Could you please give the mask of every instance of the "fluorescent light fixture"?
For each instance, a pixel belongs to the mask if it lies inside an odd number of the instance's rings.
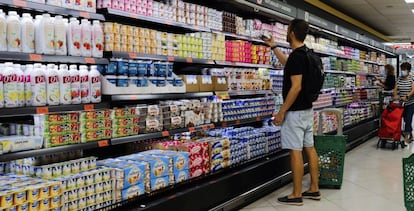
[[[406,3],[414,3],[414,0],[405,0]]]
[[[414,13],[414,9],[410,10],[413,12],[411,13]]]

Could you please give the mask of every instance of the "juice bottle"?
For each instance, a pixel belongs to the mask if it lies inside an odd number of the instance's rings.
[[[64,105],[71,104],[71,75],[67,65],[65,64],[61,64],[59,67],[59,73],[60,93],[60,104],[66,104]]]
[[[66,31],[67,31],[65,22],[61,15],[55,17],[54,26],[54,39],[55,49],[56,55],[67,55],[67,44]]]
[[[80,84],[80,77],[79,72],[76,66],[77,65],[70,65],[69,69],[71,77],[71,104],[79,104],[81,103],[81,99],[80,90],[81,89]]]
[[[79,23],[79,21],[75,18],[70,18],[70,21],[67,28],[67,33],[68,51],[69,55],[74,56],[81,56],[81,29]]]
[[[18,107],[18,91],[17,84],[18,82],[17,75],[13,66],[13,63],[9,62],[7,62],[6,64],[5,62],[5,67],[3,72],[4,80],[3,79],[4,87],[4,93],[5,107],[8,108],[13,108]]]
[[[21,23],[21,27],[22,48],[22,52],[27,53],[34,53],[35,49],[35,28],[32,16],[28,13],[23,13]]]
[[[82,19],[81,24],[81,55],[87,57],[91,57],[92,43],[92,35],[91,26],[90,22],[86,19]]]
[[[98,72],[97,67],[98,66],[95,65],[91,66],[91,69],[89,73],[90,83],[90,97],[91,103],[100,103],[101,101],[101,75],[99,71]]]
[[[50,16],[50,14],[43,14],[43,16],[39,24],[39,26],[38,30],[40,30],[40,46],[42,49],[42,53],[51,55],[55,54],[54,35],[54,26],[53,21]]]
[[[6,16],[4,12],[0,8],[0,51],[7,51],[7,27]]]
[[[92,56],[95,57],[99,57],[99,58],[103,57],[103,50],[104,46],[103,39],[104,41],[103,31],[101,27],[100,23],[98,20],[94,20],[93,22],[92,29]]]
[[[46,76],[46,86],[47,84],[46,90],[47,96],[46,100],[48,105],[58,105],[59,103],[60,98],[59,91],[60,93],[59,80],[59,75],[54,64],[49,64],[47,65]]]
[[[8,51],[13,52],[21,52],[21,25],[19,17],[16,11],[10,11],[9,10],[7,20],[6,18],[7,24],[7,47]]]
[[[30,77],[31,95],[31,99],[32,106],[45,106],[46,104],[46,78],[44,68],[40,63],[37,63],[33,65],[33,69],[30,73]]]
[[[89,73],[88,69],[86,65],[81,65],[79,68],[80,79],[81,97],[81,102],[84,103],[90,103],[90,88]]]

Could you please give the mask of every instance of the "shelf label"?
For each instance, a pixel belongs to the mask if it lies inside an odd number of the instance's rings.
[[[85,60],[86,63],[91,64],[96,64],[96,62],[95,58],[86,57]]]
[[[210,64],[214,64],[214,60],[208,60],[207,63]]]
[[[137,56],[138,58],[137,53],[128,53],[129,58],[137,58]]]
[[[91,13],[87,12],[80,11],[79,14],[79,16],[85,18],[89,19],[90,18],[90,14]]]
[[[42,61],[43,59],[42,60],[42,55],[38,54],[29,54],[29,59],[32,61]]]
[[[137,14],[133,13],[132,14],[131,12],[130,17],[133,18],[137,19],[138,18]]]
[[[193,58],[186,58],[186,62],[189,63],[193,63]]]
[[[210,129],[214,129],[215,128],[215,124],[211,123],[213,124],[210,124]]]
[[[240,120],[236,120],[235,124],[237,125],[241,124]]]
[[[175,61],[175,58],[172,56],[168,56],[167,59],[169,61]]]
[[[94,110],[94,104],[88,104],[84,105],[84,110],[87,111]]]
[[[226,91],[222,92],[218,92],[214,93],[217,94],[215,95],[219,97],[219,99],[226,100],[230,99],[229,93]]]
[[[223,122],[222,125],[222,127],[227,127],[227,122]]]
[[[170,134],[169,131],[163,131],[162,134],[163,137],[167,137],[171,135]]]
[[[109,146],[109,140],[100,140],[102,141],[98,141],[98,146],[101,147],[105,147]]]
[[[208,125],[203,125],[202,128],[203,131],[207,131],[208,129]]]
[[[47,107],[39,107],[37,108],[36,109],[36,114],[45,114],[49,113],[49,108]]]
[[[167,25],[173,25],[173,21],[171,20],[166,20],[164,23]]]
[[[27,2],[26,1],[18,0],[13,0],[13,5],[19,7],[27,7]]]
[[[195,132],[195,127],[190,127],[189,130],[189,132]]]
[[[256,121],[261,121],[261,118],[260,117],[256,117]]]
[[[131,97],[130,95],[130,100],[139,100],[139,99],[138,95],[132,95]]]

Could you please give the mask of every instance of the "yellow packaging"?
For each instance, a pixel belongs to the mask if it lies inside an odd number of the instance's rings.
[[[127,33],[128,29],[127,31],[127,25],[121,25],[120,28],[120,33],[121,35],[125,35],[126,37]]]
[[[105,43],[105,51],[114,51],[114,43],[112,42],[110,43]]]
[[[124,34],[121,34],[120,39],[121,46],[123,44],[127,44],[128,40],[128,36]]]
[[[119,43],[115,43],[114,46],[113,51],[119,51],[117,52],[121,51],[121,44]]]
[[[30,209],[29,203],[25,203],[23,204],[22,204],[18,206],[16,206],[16,210],[19,211],[29,211]]]
[[[4,208],[8,208],[12,206],[13,206],[13,192],[9,190],[3,190],[1,191],[0,192],[0,207]]]
[[[127,52],[134,52],[134,45],[132,44],[128,44],[127,47]]]
[[[47,198],[40,201],[40,210],[47,210],[51,208],[50,205],[50,198]]]
[[[58,183],[51,183],[50,188],[50,197],[54,197],[58,196],[62,194],[62,186],[61,184],[57,182]]]
[[[156,31],[154,30],[149,30],[149,35],[150,39],[156,39]]]
[[[41,184],[40,189],[40,194],[39,198],[42,199],[50,198],[50,184]]]
[[[140,46],[138,45],[133,45],[133,52],[135,53],[139,53]]]
[[[104,39],[105,43],[110,42],[114,42],[115,34],[112,32],[106,32],[104,36]]]
[[[113,33],[114,31],[114,23],[110,22],[104,22],[103,25],[103,31],[106,33]]]
[[[135,27],[131,26],[128,25],[126,28],[127,32],[126,30],[126,35],[131,36],[133,35],[133,30],[134,32],[133,28]]]
[[[117,23],[114,23],[113,26],[113,33],[118,34],[120,34],[120,29],[121,25]]]
[[[41,211],[41,204],[40,206],[41,202],[40,201],[36,201],[32,203],[29,203],[29,210],[32,211]]]
[[[57,196],[50,199],[50,207],[52,208],[56,208],[61,206],[61,197],[59,196]]]
[[[127,48],[128,50],[127,45],[128,44],[121,44],[120,49],[121,52],[127,52]]]
[[[140,27],[133,27],[132,30],[132,35],[135,37],[139,37],[140,33]]]
[[[30,186],[27,190],[27,201],[30,202],[34,202],[39,200],[40,198],[40,191],[41,193],[40,186],[38,185],[33,185],[35,186]]]
[[[140,38],[137,36],[133,36],[133,40],[134,38],[133,43],[135,45],[139,45],[140,41]]]
[[[119,34],[114,34],[114,43],[121,43],[121,35]]]

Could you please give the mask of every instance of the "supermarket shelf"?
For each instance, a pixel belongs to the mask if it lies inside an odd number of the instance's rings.
[[[43,155],[47,154],[51,154],[64,152],[80,150],[91,149],[97,148],[103,145],[107,146],[109,141],[105,140],[105,144],[101,144],[104,142],[93,142],[77,144],[49,148],[33,150],[24,151],[11,153],[0,155],[0,162],[8,161],[25,158],[30,157],[34,157]]]
[[[323,72],[327,73],[340,74],[357,75],[356,74],[355,72],[347,71],[330,70],[326,70]]]
[[[319,50],[314,50],[315,53],[317,53],[328,56],[332,56],[340,58],[353,60],[360,61],[366,63],[368,63],[376,65],[384,66],[384,64],[382,64],[375,62],[367,60],[357,59],[347,56],[339,54],[332,53]]]
[[[193,93],[171,93],[157,94],[129,95],[110,95],[111,101],[128,101],[147,100],[161,100],[172,99],[193,98],[199,98],[212,96],[215,94],[212,92],[197,92]]]
[[[264,95],[268,94],[270,95],[274,93],[270,90],[245,90],[243,91],[230,91],[228,92],[230,96],[241,96],[258,95]]]
[[[186,63],[205,64],[215,64],[214,60],[201,59],[189,58],[185,58],[172,56],[160,55],[141,54],[137,53],[119,52],[112,51],[114,52],[104,52],[105,57],[110,58],[121,58],[136,59],[151,60],[164,61],[177,62]]]
[[[108,59],[104,58],[83,57],[73,56],[48,55],[34,54],[25,53],[17,52],[6,52],[2,51],[4,52],[0,52],[0,60],[9,61],[18,61],[37,62],[58,63],[84,64],[108,64]]]
[[[218,65],[226,66],[239,67],[244,67],[259,68],[263,68],[274,69],[276,68],[271,65],[263,64],[256,64],[246,63],[238,62],[220,61],[215,61],[215,64]]]
[[[0,111],[0,117],[4,117],[21,116],[36,114],[43,114],[56,112],[71,111],[80,111],[85,110],[102,109],[109,108],[109,107],[108,103],[104,102],[106,103],[90,104],[66,105],[47,106],[41,107],[32,107],[10,108],[1,108]]]
[[[159,18],[148,16],[141,15],[123,11],[107,8],[103,8],[105,9],[99,9],[98,12],[104,14],[104,15],[115,16],[119,16],[129,18],[136,20],[140,20],[142,21],[161,24],[180,28],[187,29],[193,31],[200,31],[209,32],[212,30],[209,28],[203,27],[195,25],[180,23],[172,20]]]
[[[213,33],[225,35],[226,37],[230,37],[243,40],[255,42],[262,43],[264,44],[264,41],[260,39],[247,35],[242,35],[226,32],[221,31],[212,29],[211,32]]]
[[[32,10],[40,12],[46,12],[58,15],[63,15],[68,16],[85,18],[89,19],[105,21],[104,15],[82,11],[56,6],[40,3],[33,2],[22,0],[0,0],[0,4],[19,8],[26,10]]]

